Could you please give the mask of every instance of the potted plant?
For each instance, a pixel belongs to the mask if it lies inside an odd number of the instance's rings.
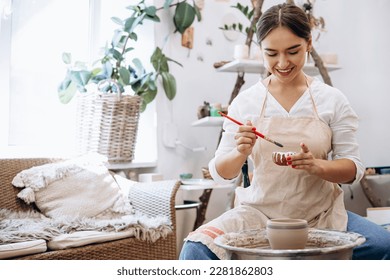
[[[139,58],[132,58],[131,62],[128,62],[129,56],[134,49],[130,44],[138,40],[137,27],[141,25],[147,20],[157,22],[161,22],[157,14],[158,10],[175,7],[173,21],[177,32],[183,33],[193,22],[196,16],[199,22],[201,18],[199,9],[194,2],[191,6],[187,0],[172,4],[173,0],[166,0],[163,7],[157,8],[153,5],[147,6],[143,0],[134,5],[127,6],[127,9],[131,11],[130,17],[123,19],[116,17],[111,18],[118,26],[114,33],[110,44],[106,46],[103,56],[95,63],[90,68],[86,63],[78,61],[72,64],[72,58],[70,53],[63,53],[63,61],[68,67],[64,80],[60,84],[58,88],[59,98],[62,103],[68,103],[74,96],[77,91],[81,93],[87,92],[87,84],[92,83],[97,84],[102,81],[106,81],[115,80],[119,86],[117,90],[113,83],[107,83],[99,90],[107,93],[119,90],[123,92],[125,87],[130,86],[134,94],[142,97],[142,104],[141,111],[144,111],[148,103],[152,102],[155,99],[158,89],[156,82],[161,78],[164,90],[168,99],[171,100],[176,96],[176,81],[173,75],[169,71],[169,67],[168,62],[174,62],[181,66],[181,64],[166,56],[158,46],[149,59],[154,69],[147,72]]]
[[[158,81],[162,82],[163,89],[168,99],[172,100],[176,94],[176,79],[169,71],[169,61],[181,65],[181,64],[165,55],[160,47],[156,47],[150,58],[150,62],[153,67],[152,71],[147,71],[139,58],[130,56],[134,48],[131,43],[135,43],[138,39],[137,28],[146,21],[160,22],[157,12],[163,9],[175,8],[173,19],[175,27],[175,32],[183,33],[194,21],[196,16],[199,22],[201,18],[199,10],[195,3],[189,4],[186,0],[175,3],[171,0],[165,0],[163,7],[157,8],[153,5],[148,5],[142,0],[135,5],[131,5],[126,8],[130,11],[130,16],[124,20],[113,16],[112,20],[119,26],[114,31],[111,41],[104,49],[104,54],[91,66],[84,62],[73,62],[71,53],[63,53],[62,59],[67,66],[66,74],[58,88],[59,100],[65,104],[71,101],[77,92],[79,92],[78,127],[79,148],[80,153],[94,151],[106,155],[110,161],[132,161],[138,125],[139,112],[143,112],[148,104],[154,100],[158,92]]]

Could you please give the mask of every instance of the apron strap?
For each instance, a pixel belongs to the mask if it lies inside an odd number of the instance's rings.
[[[309,91],[310,99],[311,99],[314,113],[314,115],[316,118],[316,119],[320,120],[316,105],[312,94],[311,88],[308,82],[307,76],[305,73],[305,79],[307,87]],[[267,99],[269,92],[269,87],[271,80],[270,78],[266,86],[266,92],[265,97],[262,104],[260,114],[260,118],[261,120],[264,116],[265,112],[265,108]]]

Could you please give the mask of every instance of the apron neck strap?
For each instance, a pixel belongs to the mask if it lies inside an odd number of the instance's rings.
[[[270,78],[265,86],[266,87],[266,91],[261,108],[260,114],[260,118],[263,118],[265,113],[265,107],[268,96],[270,94],[269,91],[269,86],[271,82],[271,78]],[[316,119],[319,119],[319,115],[315,104],[311,89],[310,85],[309,85],[307,76],[305,73],[304,78],[305,76],[305,82],[309,91],[310,98],[312,102],[313,110],[315,114]]]

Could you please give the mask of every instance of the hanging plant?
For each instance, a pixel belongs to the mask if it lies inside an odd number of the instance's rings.
[[[175,32],[179,31],[179,33],[183,34],[187,28],[191,26],[195,19],[196,16],[199,22],[201,19],[201,14],[199,9],[195,4],[192,6],[186,2],[180,2],[176,7],[175,13],[174,16],[174,24],[176,28]]]
[[[235,31],[241,33],[245,36],[247,37],[250,32],[251,24],[254,14],[255,10],[254,6],[250,7],[250,6],[243,5],[239,3],[235,4],[237,5],[231,6],[231,7],[241,12],[248,21],[249,26],[245,27],[244,26],[241,22],[233,23],[229,25],[227,24],[226,24],[218,29],[220,29],[224,31]],[[257,45],[258,45],[256,41],[252,39],[251,43],[252,42]],[[255,26],[253,26],[252,32],[255,32]]]

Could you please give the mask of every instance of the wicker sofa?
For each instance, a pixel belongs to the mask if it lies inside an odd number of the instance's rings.
[[[38,259],[42,260],[47,259],[81,259],[96,260],[100,259],[111,260],[130,260],[134,259],[149,260],[155,260],[159,259],[168,260],[177,258],[176,244],[175,196],[179,186],[179,182],[169,187],[139,188],[136,184],[132,190],[132,196],[133,206],[140,211],[151,216],[159,214],[166,215],[170,218],[173,230],[166,238],[161,238],[154,242],[146,242],[132,237],[108,242],[94,244],[68,249],[48,251],[42,253],[17,257],[17,259]],[[32,209],[36,210],[33,205],[28,205],[16,197],[17,193],[21,190],[16,188],[11,184],[12,180],[17,173],[23,170],[31,167],[57,161],[60,159],[38,158],[19,158],[17,159],[0,159],[0,208],[16,211],[27,211]]]

